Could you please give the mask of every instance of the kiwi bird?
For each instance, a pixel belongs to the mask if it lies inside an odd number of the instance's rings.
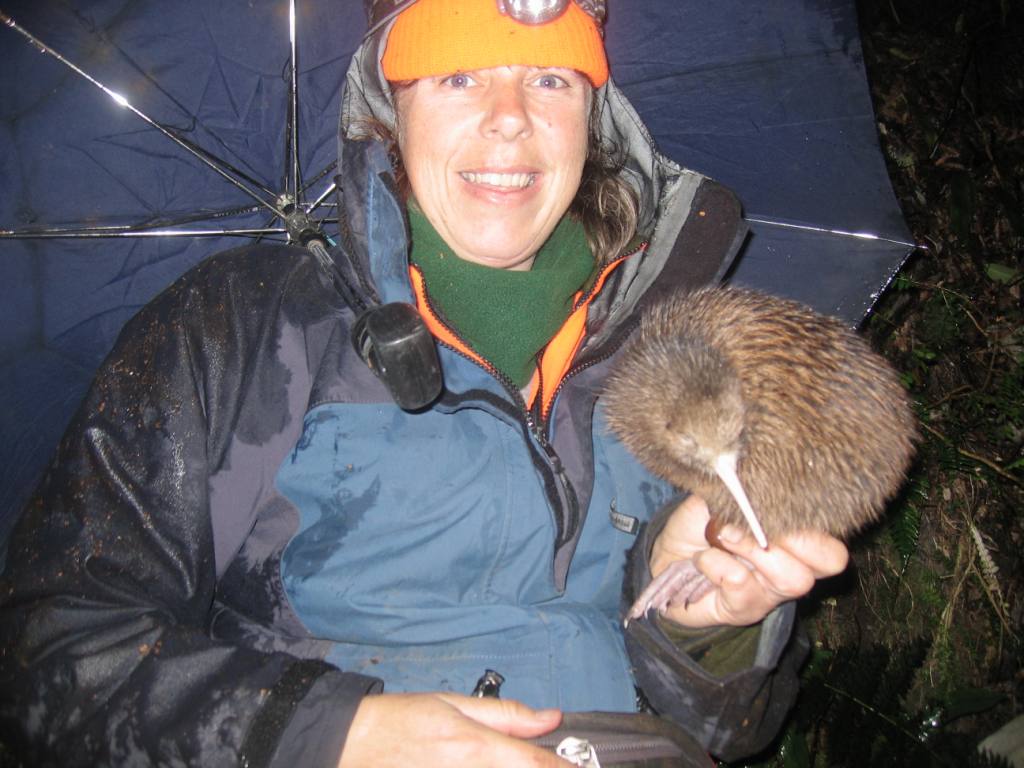
[[[669,297],[646,312],[635,335],[609,378],[603,397],[609,426],[628,448],[651,472],[706,499],[713,525],[747,524],[762,548],[774,537],[802,529],[817,529],[843,539],[877,518],[903,482],[917,439],[917,424],[907,395],[893,368],[851,329],[796,302],[745,289],[713,287]],[[673,564],[649,585],[630,610],[629,619],[699,599],[712,588],[689,560]]]

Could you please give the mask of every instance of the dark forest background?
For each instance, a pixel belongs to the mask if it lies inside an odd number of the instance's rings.
[[[1018,0],[858,0],[862,41],[881,143],[896,192],[919,249],[885,297],[864,331],[902,374],[923,424],[924,440],[907,487],[890,508],[884,522],[852,543],[853,567],[804,603],[802,614],[813,648],[799,702],[784,733],[771,751],[743,765],[794,768],[836,766],[1009,766],[1008,761],[976,750],[982,739],[1020,715],[1024,706],[1024,513],[1024,197],[1024,10]],[[1017,727],[1017,740],[1024,745],[1024,717]]]

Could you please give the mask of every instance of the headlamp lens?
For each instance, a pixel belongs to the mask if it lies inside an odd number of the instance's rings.
[[[500,11],[521,23],[534,25],[546,23],[556,18],[566,11],[570,0],[497,0]]]

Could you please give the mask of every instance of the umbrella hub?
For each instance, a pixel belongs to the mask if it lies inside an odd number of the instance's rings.
[[[307,246],[311,240],[319,240],[326,243],[326,238],[321,228],[307,212],[304,208],[298,205],[290,195],[282,194],[277,198],[277,207],[284,215],[283,219],[287,232],[288,240],[301,246]]]

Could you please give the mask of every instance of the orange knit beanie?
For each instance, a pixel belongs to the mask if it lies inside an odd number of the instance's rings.
[[[500,12],[496,0],[419,0],[398,15],[390,32],[381,64],[385,78],[390,81],[403,81],[499,66],[521,65],[543,67],[561,67],[575,69],[586,75],[594,87],[601,87],[608,79],[608,65],[598,23],[574,2],[569,2],[567,10],[555,20],[539,25],[529,25],[518,22]]]

